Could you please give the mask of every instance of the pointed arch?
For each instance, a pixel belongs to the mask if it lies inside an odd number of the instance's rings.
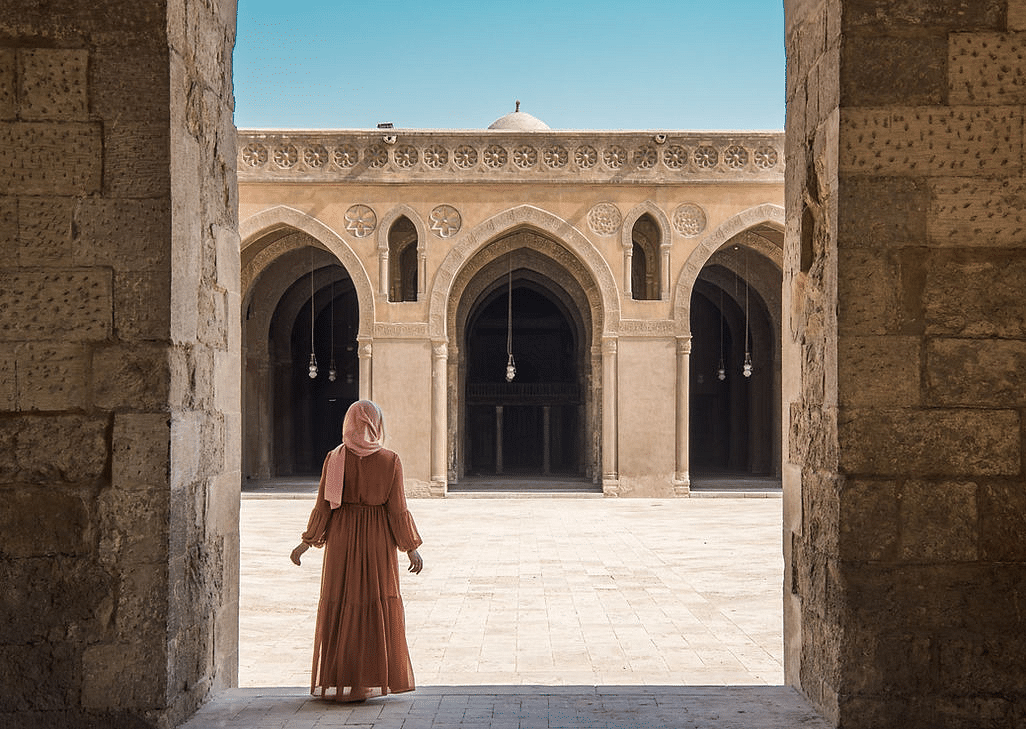
[[[371,280],[361,260],[346,241],[327,225],[313,216],[288,206],[280,205],[259,212],[241,221],[239,226],[242,252],[244,259],[248,247],[269,234],[289,228],[305,233],[333,254],[348,272],[356,290],[359,312],[359,337],[371,337],[373,329],[375,298]],[[255,275],[269,263],[268,256],[256,255],[248,265],[244,264],[243,281],[253,281]],[[272,261],[287,250],[272,250],[267,251]],[[243,289],[243,301],[248,294],[248,290]]]
[[[426,243],[428,230],[421,216],[413,208],[406,204],[400,204],[388,212],[379,222],[377,233],[378,267],[378,294],[385,300],[390,300],[389,293],[391,278],[390,274],[392,265],[389,241],[390,232],[397,221],[404,217],[410,221],[416,231],[417,241],[416,255],[417,293],[418,299],[424,295],[426,283]]]
[[[664,212],[649,199],[635,207],[625,215],[621,231],[621,245],[624,257],[624,276],[623,289],[626,297],[641,300],[667,300],[669,296],[669,256],[671,241],[671,229],[669,221]],[[640,252],[635,237],[635,229],[639,221],[646,215],[651,219],[658,231],[658,239],[653,251],[642,245]],[[641,295],[635,290],[634,281],[639,275],[639,270],[644,270],[641,279],[654,269],[656,276],[654,284],[656,295]],[[639,252],[643,254],[641,261],[636,257]]]
[[[481,223],[468,232],[450,251],[438,269],[430,293],[429,335],[436,340],[448,337],[447,310],[452,286],[458,274],[477,252],[497,238],[520,228],[532,229],[556,241],[577,258],[590,275],[602,302],[602,332],[615,332],[619,325],[620,316],[619,293],[607,261],[584,234],[569,222],[549,212],[530,205],[521,205],[498,214]]]
[[[691,294],[699,274],[706,263],[713,254],[735,236],[750,228],[760,225],[769,225],[782,229],[784,225],[784,207],[773,204],[763,204],[743,211],[731,217],[703,238],[686,260],[674,288],[672,309],[677,336],[690,336],[690,316]]]

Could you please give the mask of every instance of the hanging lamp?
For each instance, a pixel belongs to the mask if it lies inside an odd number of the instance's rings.
[[[330,361],[328,375],[329,382],[334,382],[337,377],[337,373],[334,356],[334,293],[334,280],[331,284],[330,315]]]
[[[742,371],[744,377],[749,378],[753,375],[753,367],[749,342],[749,277],[747,249],[743,250],[745,275],[745,353]]]
[[[314,281],[313,252],[311,247],[310,256],[310,283],[311,299],[310,303],[311,317],[311,351],[308,372],[310,379],[315,379],[318,374],[318,367],[315,353],[314,340],[315,311],[314,302]]]
[[[509,255],[508,272],[507,318],[507,360],[505,376],[507,382],[512,382],[516,375],[516,369],[512,349],[512,250]]]

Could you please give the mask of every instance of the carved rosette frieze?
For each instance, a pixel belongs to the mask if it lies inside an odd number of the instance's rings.
[[[671,184],[687,179],[749,179],[779,183],[783,177],[783,134],[759,132],[747,133],[680,133],[542,131],[527,133],[399,130],[386,138],[369,131],[348,130],[335,132],[238,132],[237,168],[241,180],[326,180],[379,179],[391,181],[410,179],[479,181],[558,180],[631,180]]]
[[[345,226],[346,230],[356,237],[362,238],[371,235],[375,229],[377,224],[377,219],[373,210],[366,205],[358,204],[350,207],[345,214]]]
[[[685,237],[695,237],[699,235],[706,229],[707,221],[706,213],[701,206],[695,203],[684,203],[676,208],[672,217],[672,223],[675,230]]]
[[[619,230],[622,223],[622,215],[617,207],[613,203],[605,202],[601,202],[592,207],[587,216],[589,227],[596,235],[607,236],[616,235]]]
[[[459,232],[462,222],[461,216],[458,210],[451,205],[443,204],[435,207],[431,212],[429,216],[430,224],[430,229],[437,235],[442,238],[449,238]]]

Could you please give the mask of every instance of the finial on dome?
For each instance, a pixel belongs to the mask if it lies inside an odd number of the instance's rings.
[[[520,110],[520,104],[521,104],[520,100],[516,100],[515,105],[515,112],[519,112]]]

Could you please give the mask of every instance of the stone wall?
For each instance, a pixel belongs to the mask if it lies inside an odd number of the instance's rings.
[[[1026,722],[1026,633],[1021,605],[1026,585],[1026,486],[1022,460],[1026,351],[1026,263],[1022,227],[1026,190],[1023,175],[1022,72],[1026,3],[966,0],[928,1],[812,0],[790,4],[788,15],[787,242],[785,250],[785,289],[790,295],[790,312],[785,314],[785,432],[790,432],[785,471],[785,620],[787,680],[798,687],[830,718],[842,727],[946,727],[1019,726]]]
[[[232,684],[236,669],[238,439],[238,258],[230,68],[235,2],[35,2],[12,0],[0,12],[0,136],[5,152],[0,175],[0,457],[0,685],[0,725],[7,727],[168,726],[194,709],[210,689]]]

